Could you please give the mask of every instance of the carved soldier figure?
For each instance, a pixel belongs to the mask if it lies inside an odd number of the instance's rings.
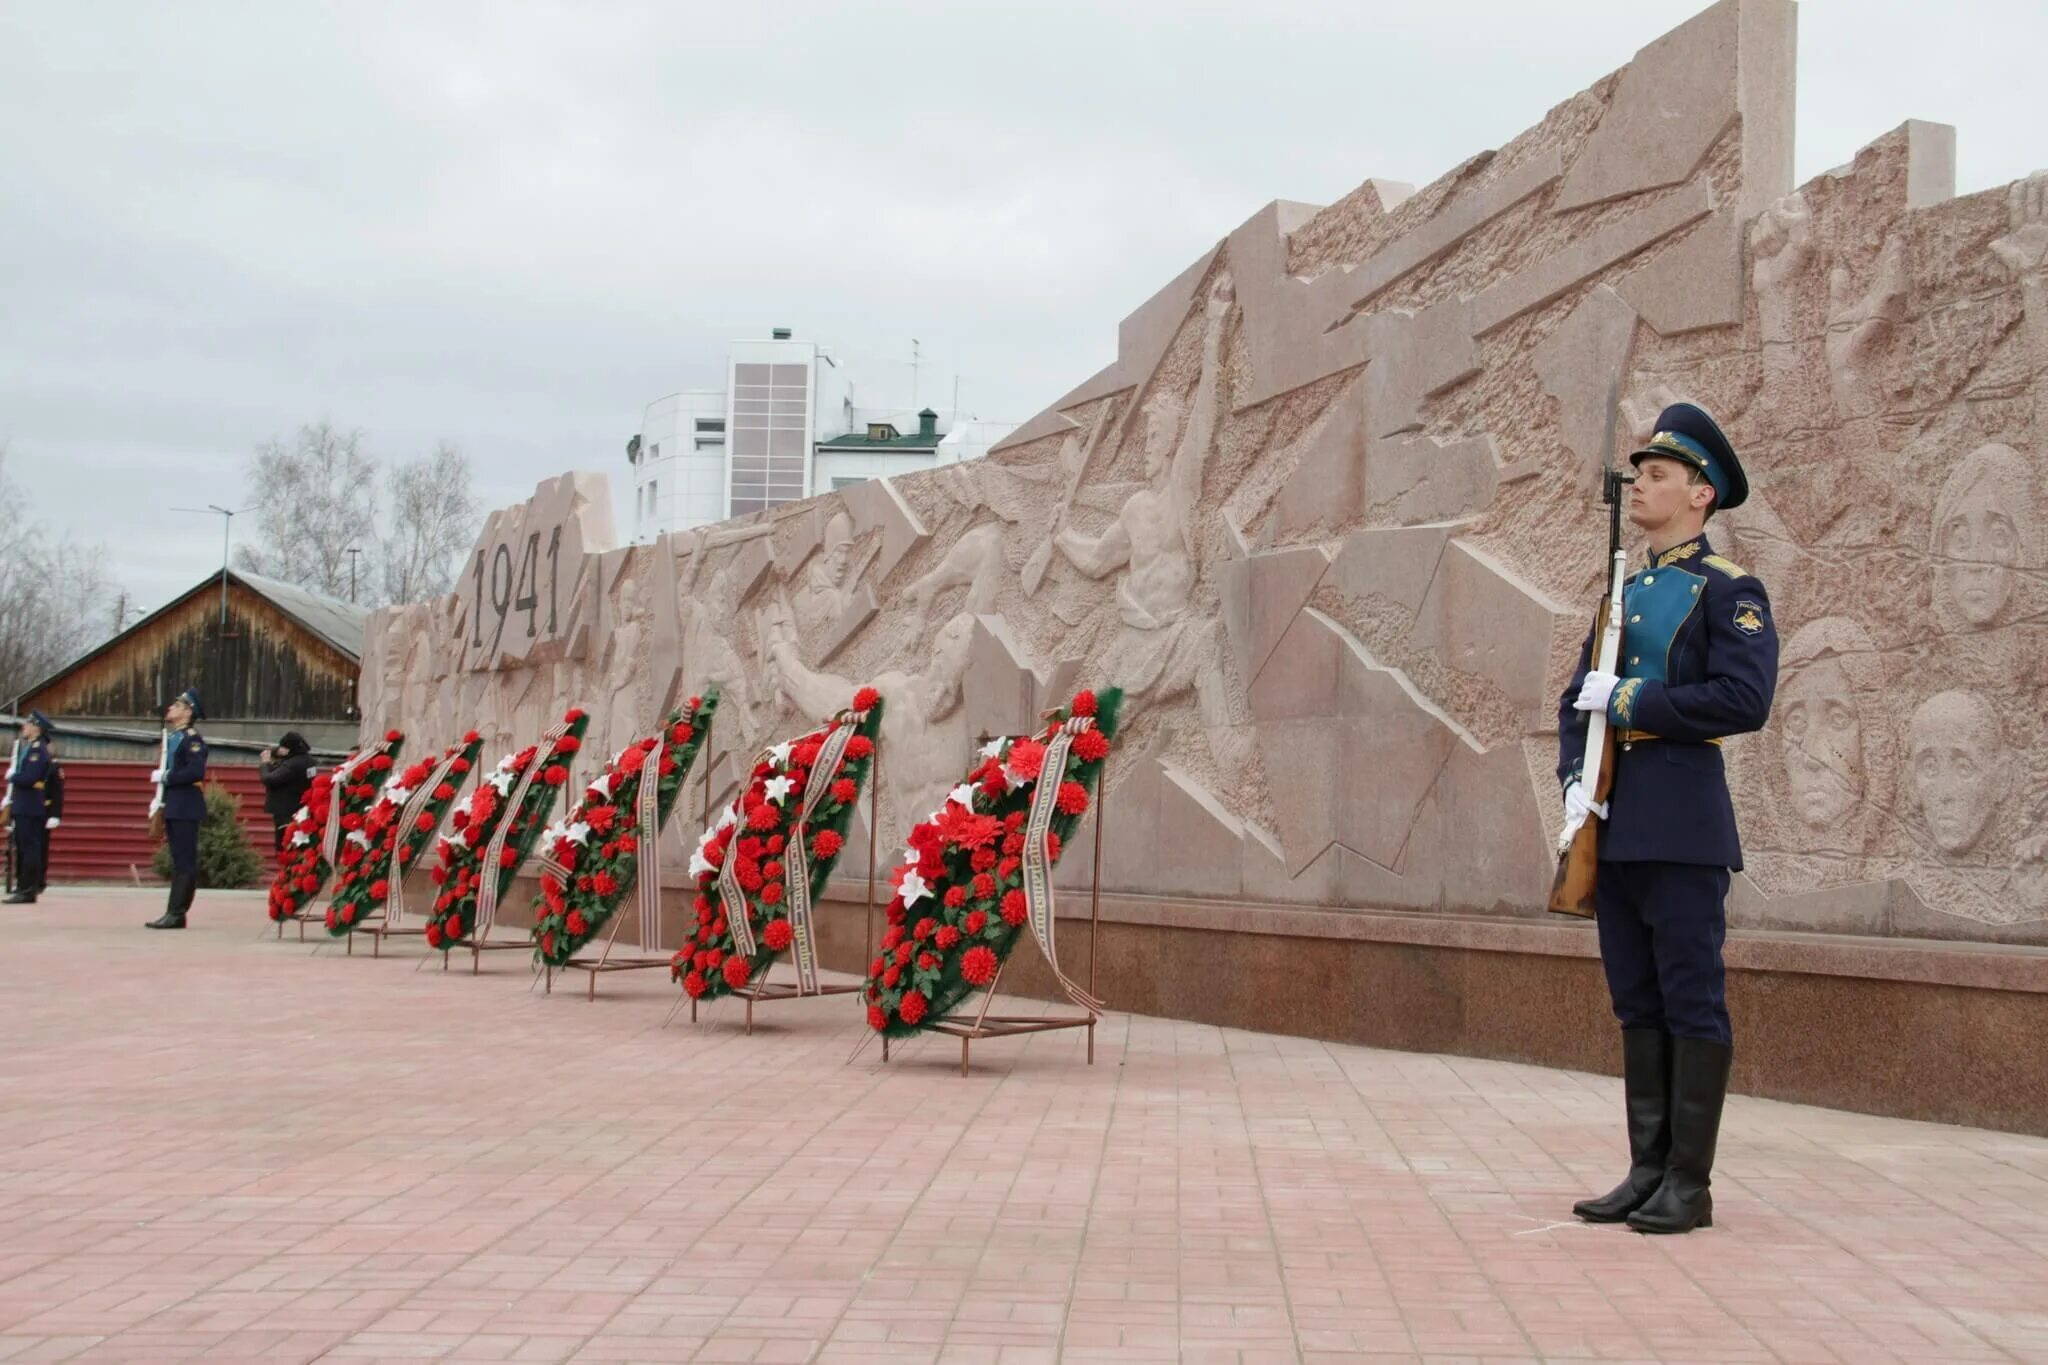
[[[1626,1119],[1632,1159],[1628,1177],[1608,1195],[1576,1203],[1574,1213],[1589,1221],[1623,1221],[1640,1232],[1679,1233],[1712,1223],[1710,1177],[1730,1068],[1732,1035],[1724,992],[1725,895],[1742,857],[1720,746],[1725,737],[1760,729],[1769,717],[1780,647],[1762,582],[1712,551],[1703,527],[1714,511],[1737,506],[1748,496],[1746,477],[1730,443],[1704,409],[1680,402],[1661,412],[1654,436],[1630,458],[1639,472],[1629,495],[1628,517],[1648,538],[1650,560],[1626,585],[1619,672],[1591,671],[1591,633],[1560,703],[1560,769],[1568,824],[1604,814],[1595,902],[1601,954],[1615,1014],[1622,1027]],[[1589,712],[1604,712],[1617,735],[1613,782],[1606,810],[1596,810],[1580,781]]]
[[[1221,645],[1213,624],[1194,615],[1192,595],[1197,578],[1196,520],[1204,472],[1214,444],[1218,387],[1222,378],[1222,340],[1235,295],[1229,280],[1217,282],[1206,304],[1199,380],[1184,426],[1174,396],[1157,392],[1146,402],[1145,485],[1128,497],[1110,527],[1093,537],[1066,526],[1057,527],[1053,541],[1084,574],[1100,579],[1122,568],[1116,590],[1122,628],[1102,659],[1101,676],[1116,679],[1130,699],[1162,700],[1203,682],[1205,673],[1213,673]],[[1206,699],[1214,722],[1222,719],[1220,699]]]

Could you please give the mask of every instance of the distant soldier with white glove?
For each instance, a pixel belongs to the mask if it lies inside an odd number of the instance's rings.
[[[47,885],[49,832],[59,827],[62,802],[62,772],[51,741],[55,728],[41,711],[31,711],[21,726],[21,745],[8,773],[6,811],[11,824],[11,838],[18,850],[15,892],[0,904],[33,904]]]

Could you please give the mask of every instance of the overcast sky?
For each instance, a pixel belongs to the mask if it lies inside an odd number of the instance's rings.
[[[957,373],[965,411],[1019,421],[1112,358],[1117,319],[1268,199],[1331,202],[1371,175],[1424,184],[1475,152],[1501,144],[1704,5],[1695,0],[1192,3],[840,4],[195,3],[0,0],[0,434],[44,521],[107,547],[112,572],[151,608],[219,565],[219,522],[165,512],[170,504],[239,503],[249,448],[321,416],[364,429],[376,453],[411,457],[446,436],[472,454],[488,506],[518,500],[537,479],[570,467],[603,469],[624,488],[623,446],[649,399],[718,382],[725,341],[785,324],[837,347],[870,397],[909,404],[911,337],[925,352],[919,399],[946,408]],[[1819,174],[1910,116],[1959,126],[1959,188],[1966,194],[2048,165],[2048,3],[2016,0],[1810,0],[1800,7],[1798,179]]]

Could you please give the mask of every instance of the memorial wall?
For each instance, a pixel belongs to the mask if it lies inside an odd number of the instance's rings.
[[[885,842],[940,801],[981,733],[1020,730],[1077,684],[1123,687],[1127,724],[1110,775],[1106,886],[1137,894],[1315,906],[1538,916],[1552,870],[1557,699],[1598,590],[1604,529],[1595,488],[1613,401],[1623,456],[1667,399],[1687,397],[1715,412],[1750,469],[1755,495],[1708,528],[1717,550],[1767,582],[1786,649],[1771,725],[1726,747],[1748,859],[1730,902],[1737,926],[2048,943],[2043,539],[2037,458],[2048,358],[2048,179],[1953,198],[1953,131],[1910,121],[1811,184],[1792,187],[1794,8],[1773,0],[1725,0],[1656,42],[1501,149],[1476,155],[1421,189],[1370,178],[1335,205],[1268,204],[1123,320],[1114,362],[1053,402],[986,459],[848,490],[634,548],[616,547],[603,476],[567,473],[490,519],[455,594],[376,616],[360,688],[365,725],[445,742],[473,725],[508,749],[575,701],[593,710],[593,747],[608,754],[653,727],[670,696],[718,684],[720,771],[872,683],[888,698],[881,777]]]

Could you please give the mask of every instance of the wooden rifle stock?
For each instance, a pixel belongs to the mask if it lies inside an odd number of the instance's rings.
[[[1576,833],[1571,844],[1560,857],[1547,908],[1552,912],[1586,918],[1595,917],[1595,894],[1601,821],[1597,815],[1589,815]],[[1615,752],[1615,732],[1613,726],[1604,726],[1594,789],[1591,794],[1596,805],[1608,802],[1612,786]],[[1604,598],[1595,614],[1594,637],[1597,641],[1604,632],[1609,604]]]

